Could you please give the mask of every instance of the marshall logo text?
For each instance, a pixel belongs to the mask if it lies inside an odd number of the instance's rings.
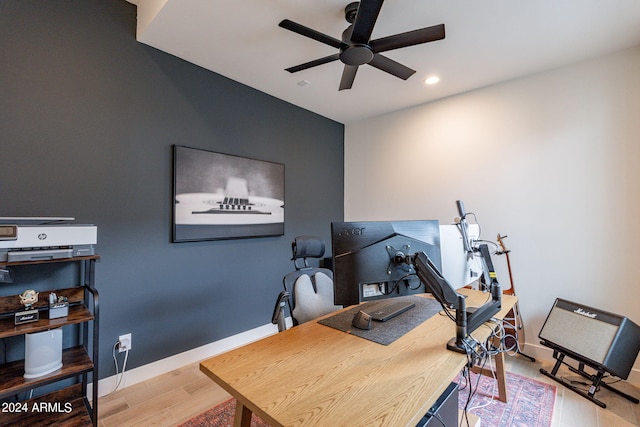
[[[573,311],[573,312],[580,315],[587,317],[592,318],[592,319],[597,317],[597,314],[586,311],[581,308],[579,308]]]

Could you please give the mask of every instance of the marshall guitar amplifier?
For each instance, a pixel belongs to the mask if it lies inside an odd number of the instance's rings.
[[[627,379],[640,349],[640,327],[628,318],[562,299],[557,298],[539,334],[542,344],[567,355],[592,367],[606,371],[622,379]]]

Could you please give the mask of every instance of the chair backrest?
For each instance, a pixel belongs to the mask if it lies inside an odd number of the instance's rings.
[[[307,258],[322,258],[325,251],[325,244],[323,240],[314,236],[297,236],[292,243],[292,258],[296,270],[291,272],[284,276],[283,281],[284,288],[290,295],[288,302],[294,325],[302,323],[339,309],[343,307],[334,305],[333,274],[331,270],[326,268],[309,266]],[[298,261],[302,259],[302,266]]]

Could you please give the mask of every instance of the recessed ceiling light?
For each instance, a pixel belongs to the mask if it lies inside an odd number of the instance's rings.
[[[427,78],[426,77],[425,82],[426,84],[431,85],[438,83],[440,80],[441,79],[437,76],[431,76]]]
[[[310,84],[310,82],[306,80],[302,80],[297,83],[298,86],[303,87]]]

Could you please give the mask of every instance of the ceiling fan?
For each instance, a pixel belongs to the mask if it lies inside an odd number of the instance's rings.
[[[285,69],[293,73],[337,60],[345,64],[338,90],[351,89],[359,66],[367,64],[404,80],[408,79],[416,71],[380,54],[386,51],[443,39],[445,38],[445,28],[442,24],[371,40],[371,35],[384,0],[363,0],[359,2],[352,2],[345,7],[345,18],[350,24],[342,35],[342,41],[287,19],[282,20],[278,26],[339,49],[338,53]]]

